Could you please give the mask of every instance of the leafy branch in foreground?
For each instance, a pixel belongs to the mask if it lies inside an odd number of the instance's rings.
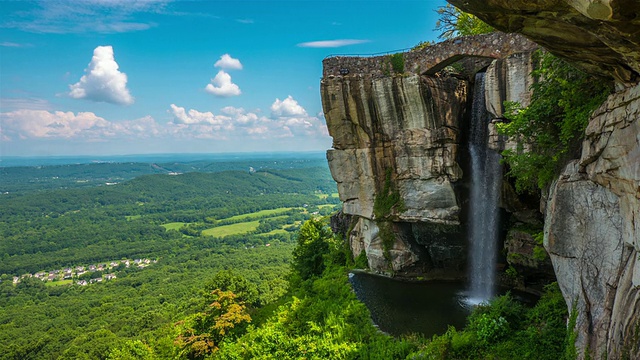
[[[465,12],[449,4],[448,5],[439,7],[436,11],[439,16],[434,30],[442,32],[438,37],[445,40],[454,38],[460,36],[475,35],[493,32],[496,30],[475,16]]]
[[[561,59],[539,49],[534,55],[534,59],[537,63],[536,70],[532,71],[535,81],[532,87],[532,98],[529,106],[522,108],[520,104],[511,102],[505,103],[505,116],[508,122],[498,124],[498,132],[517,142],[516,150],[506,150],[502,154],[510,169],[508,174],[515,179],[516,191],[532,193],[547,186],[553,179],[567,160],[573,158],[578,150],[591,114],[606,98],[611,90],[607,83],[574,67]]]

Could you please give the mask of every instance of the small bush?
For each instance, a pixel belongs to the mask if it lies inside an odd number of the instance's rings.
[[[397,74],[401,74],[404,73],[404,67],[405,65],[403,53],[397,53],[390,56],[390,60],[392,67],[393,71]]]

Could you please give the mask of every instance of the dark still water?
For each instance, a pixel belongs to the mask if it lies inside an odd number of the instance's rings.
[[[383,331],[392,335],[397,335],[413,333],[420,333],[428,338],[435,334],[443,334],[447,329],[448,325],[452,325],[460,330],[465,324],[466,317],[471,313],[470,307],[464,305],[464,298],[465,284],[453,282],[405,282],[365,273],[356,272],[349,275],[352,286],[359,300],[363,302],[370,310],[374,323]]]

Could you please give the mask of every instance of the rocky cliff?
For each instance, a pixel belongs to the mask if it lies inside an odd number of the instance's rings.
[[[639,95],[640,63],[640,3],[632,0],[556,0],[536,1],[514,0],[447,0],[452,4],[472,13],[502,31],[522,33],[551,52],[568,60],[590,72],[615,81],[618,89],[593,115],[587,129],[581,157],[567,165],[563,173],[551,187],[545,211],[544,243],[551,256],[556,275],[569,309],[577,311],[577,346],[581,357],[616,359],[640,359],[640,206],[640,126],[638,122],[640,103]],[[501,146],[500,139],[496,138],[496,146]]]
[[[418,75],[377,77],[332,77],[323,79],[321,86],[324,111],[330,133],[334,138],[333,149],[328,151],[327,157],[332,174],[338,185],[338,189],[345,213],[358,217],[349,234],[354,255],[366,251],[372,269],[399,271],[419,261],[417,242],[433,242],[428,248],[433,254],[438,251],[440,241],[422,237],[420,224],[437,224],[444,234],[458,234],[460,205],[453,185],[461,179],[462,172],[458,162],[460,127],[466,106],[468,82],[454,77],[422,77]],[[446,254],[441,254],[425,261],[454,262],[458,264],[447,264],[449,268],[461,269],[464,256],[460,247],[449,246]],[[393,204],[384,214],[376,209],[376,197],[381,197],[385,186],[399,193],[403,204]],[[394,234],[402,234],[386,245],[380,233],[380,221],[386,221]]]
[[[474,74],[487,68],[486,102],[492,117],[498,121],[502,115],[502,102],[506,100],[526,103],[531,79],[531,52],[536,46],[522,37],[498,33],[442,43],[428,48],[398,55],[369,58],[345,57],[325,59],[321,89],[324,112],[330,134],[333,138],[333,149],[328,151],[327,156],[332,174],[337,183],[344,213],[354,217],[347,234],[353,254],[366,253],[371,269],[382,272],[416,272],[425,277],[463,278],[466,265],[466,206],[469,180],[466,142],[469,125],[469,113]],[[503,206],[517,213],[527,212],[515,196],[504,197]],[[507,143],[494,134],[492,147],[497,151]],[[398,61],[399,55],[403,68],[394,67],[391,61]],[[453,65],[443,71],[444,64]]]

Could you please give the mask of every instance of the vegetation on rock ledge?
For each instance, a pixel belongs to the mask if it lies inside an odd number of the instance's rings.
[[[532,74],[536,80],[532,87],[532,96],[530,105],[525,108],[516,103],[506,103],[505,117],[510,121],[498,125],[498,132],[517,142],[517,149],[504,151],[502,155],[509,166],[509,175],[515,179],[517,192],[534,192],[538,189],[544,189],[558,173],[567,160],[575,157],[591,114],[606,98],[611,90],[607,83],[583,72],[549,53],[540,50],[535,53],[536,69]]]

